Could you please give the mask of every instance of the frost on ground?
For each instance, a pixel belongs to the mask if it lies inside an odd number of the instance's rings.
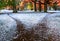
[[[39,22],[41,22],[43,19],[47,14],[48,13],[40,13],[42,14],[36,13],[37,14],[30,13],[32,14],[11,14],[10,16],[22,22],[26,27],[27,28],[31,28],[31,26],[33,26]]]
[[[49,14],[45,13],[37,14],[39,13],[35,14],[13,14],[9,15],[9,16],[18,20],[21,22],[22,22],[23,26],[24,27],[26,28],[23,28],[23,31],[20,30],[20,34],[17,35],[17,39],[15,36],[14,39],[15,37],[14,41],[24,41],[22,40],[27,41],[42,41],[47,40],[46,36],[47,38],[47,31],[48,27],[47,29],[45,22],[47,21],[43,20],[45,21],[42,20]],[[21,25],[20,28],[21,30]],[[19,27],[19,26],[18,25],[18,27]]]
[[[46,12],[53,12],[57,13],[60,12],[59,10],[49,10]]]
[[[30,14],[14,14],[4,15],[0,15],[0,26],[1,24],[0,29],[1,29],[0,32],[1,33],[0,36],[0,41],[10,41],[13,37],[15,33],[16,27],[20,30],[18,30],[19,32],[19,34],[18,32],[16,37],[14,37],[13,41],[60,41],[60,22],[59,24],[60,20],[60,14],[58,13],[54,14],[40,13],[42,14],[38,13],[34,14],[30,13],[32,14],[28,13]],[[17,27],[16,25],[17,22]],[[14,20],[15,20],[15,21],[14,22]]]
[[[22,14],[18,15],[20,14],[13,15],[15,14],[9,15],[17,19],[18,20],[19,20],[24,24],[25,28],[29,28],[28,29],[24,29],[23,32],[22,30],[16,39],[13,41],[18,41],[16,40],[20,41],[24,41],[22,40],[27,41],[60,41],[60,27],[59,29],[60,25],[60,22],[59,24],[60,20],[60,14],[58,13],[54,14],[50,14],[47,16],[46,17],[43,13],[42,15],[40,14],[34,14],[36,15],[32,14]],[[24,16],[24,17],[23,18],[23,16]]]
[[[58,13],[53,14],[49,15],[46,19],[47,19],[47,26],[50,28],[48,32],[49,36],[49,40],[52,41],[60,41],[60,14]]]
[[[16,32],[16,22],[11,18],[7,15],[3,14],[5,15],[0,15],[0,41],[11,41],[14,36],[15,36]]]
[[[9,10],[3,9],[1,11],[0,9],[0,13],[9,13],[13,12],[13,10]]]

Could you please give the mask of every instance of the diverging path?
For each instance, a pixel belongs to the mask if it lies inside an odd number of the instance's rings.
[[[46,14],[11,14],[12,15],[2,14],[2,15],[0,15],[0,41],[11,41],[12,39],[14,40],[15,38],[17,38],[18,40],[20,40],[20,36],[22,36],[22,34],[19,34],[23,32],[25,34],[27,33],[27,30],[28,32],[32,30],[31,28],[32,28],[40,22],[40,24],[43,19],[46,16]],[[18,33],[17,30],[18,30]],[[17,37],[14,37],[17,36]],[[30,39],[31,37],[29,38]],[[32,34],[32,33],[31,33]],[[16,34],[17,34],[17,35]],[[13,38],[14,38],[14,39]],[[27,40],[27,39],[26,40]],[[17,40],[16,41],[17,41]]]
[[[15,41],[24,41],[22,40],[27,41],[36,41],[34,40],[39,41],[60,41],[60,25],[59,27],[60,23],[59,24],[60,20],[60,14],[58,13],[52,14],[43,13],[39,14],[12,14],[6,15],[8,14],[0,15],[0,41],[12,41],[10,40]]]

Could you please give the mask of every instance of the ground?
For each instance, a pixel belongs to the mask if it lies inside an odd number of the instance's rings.
[[[0,41],[11,41],[16,35],[13,34],[16,34],[16,30],[17,30],[17,23],[19,21],[20,25],[24,24],[23,25],[26,29],[29,29],[33,27],[35,29],[36,28],[37,29],[35,32],[35,33],[38,33],[38,35],[40,35],[40,30],[41,30],[41,28],[39,29],[39,27],[41,27],[40,24],[45,23],[46,26],[45,27],[49,28],[47,33],[46,33],[44,35],[48,34],[49,36],[50,34],[53,35],[53,38],[54,38],[53,40],[55,41],[59,41],[60,39],[59,39],[60,37],[58,37],[58,34],[60,36],[59,33],[60,33],[60,28],[59,28],[60,26],[59,25],[60,25],[59,21],[60,22],[60,14],[59,14],[60,12],[58,11],[56,12],[55,10],[53,13],[50,11],[49,13],[43,13],[41,12],[40,14],[39,12],[24,12],[23,13],[21,12],[21,13],[13,13],[13,14],[2,14],[0,15],[0,24],[1,25],[0,28],[1,30],[0,30]],[[46,36],[46,37],[44,36],[43,37],[45,37],[46,40],[48,36]],[[47,28],[42,28],[42,30]],[[52,13],[51,15],[50,12]],[[41,35],[42,35],[42,32]],[[44,25],[42,27],[44,26]],[[36,32],[36,31],[38,31]],[[9,35],[7,36],[7,35]],[[56,35],[54,36],[54,35]],[[22,24],[21,24],[22,23]],[[37,28],[36,27],[37,27]],[[39,29],[39,30],[38,30]],[[14,36],[13,36],[14,35]],[[42,40],[41,41],[42,41]]]

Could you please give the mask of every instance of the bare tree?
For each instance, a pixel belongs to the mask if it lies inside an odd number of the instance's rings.
[[[34,2],[34,10],[37,11],[36,6],[36,4],[37,0],[32,0],[30,1]]]

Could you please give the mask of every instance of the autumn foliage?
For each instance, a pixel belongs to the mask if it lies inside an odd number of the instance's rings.
[[[31,1],[33,0],[23,0],[22,2],[21,0],[20,8],[22,8],[23,9],[26,3],[27,3],[31,2],[33,6],[33,10],[34,8],[34,2]],[[60,0],[49,0],[50,4],[49,2],[48,6],[53,6],[53,3],[56,2],[57,2],[57,5],[60,6]],[[43,11],[44,8],[44,0],[40,0],[42,4],[41,5]],[[39,2],[36,2],[36,7],[38,10],[39,6],[39,4],[38,6]]]

